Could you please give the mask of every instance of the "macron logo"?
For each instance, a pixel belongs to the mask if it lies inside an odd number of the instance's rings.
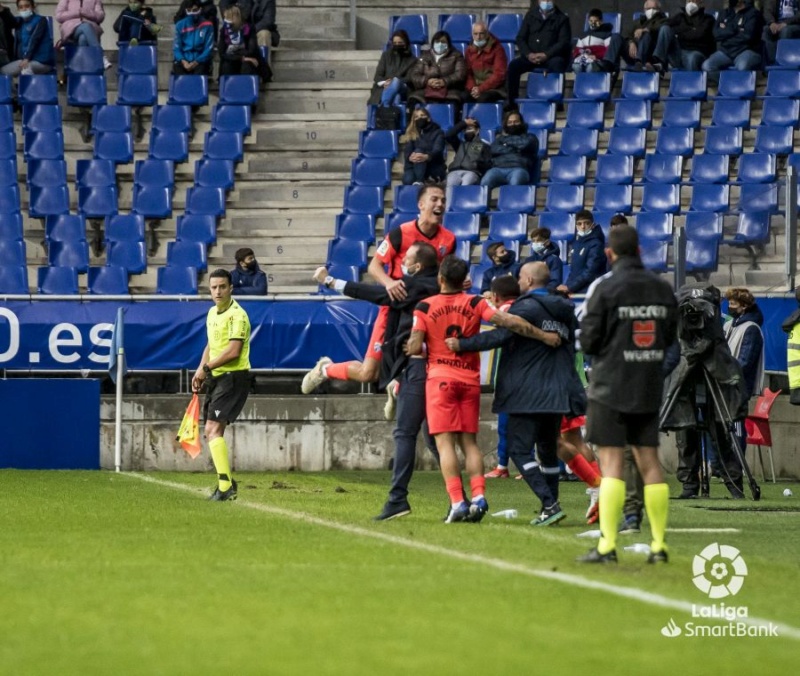
[[[219,416],[221,412],[220,410],[215,410],[215,416],[219,417]]]

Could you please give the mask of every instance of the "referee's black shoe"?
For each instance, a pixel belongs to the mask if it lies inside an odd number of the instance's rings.
[[[227,491],[220,491],[218,486],[208,499],[211,501],[220,501],[235,500],[238,495],[238,485],[236,481],[232,479],[232,485]]]
[[[604,554],[599,553],[598,548],[593,548],[586,554],[576,559],[577,562],[586,563],[603,564],[612,563],[616,563],[618,562],[616,550],[612,550]]]
[[[666,550],[660,550],[662,551],[651,552],[648,556],[647,562],[648,564],[667,563],[668,561],[668,555]]]
[[[411,513],[411,507],[407,502],[401,503],[397,503],[387,502],[384,506],[380,514],[372,518],[375,521],[384,521],[402,517]]]

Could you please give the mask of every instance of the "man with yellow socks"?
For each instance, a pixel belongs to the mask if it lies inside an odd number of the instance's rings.
[[[586,563],[613,563],[617,561],[616,544],[617,532],[625,498],[623,474],[625,445],[630,445],[644,482],[644,501],[652,533],[650,563],[668,562],[665,540],[669,495],[658,458],[659,431],[658,426],[664,379],[663,365],[666,351],[675,341],[677,325],[677,303],[671,287],[655,274],[645,269],[639,256],[639,242],[636,230],[625,224],[611,230],[606,251],[613,268],[613,274],[599,283],[587,303],[581,325],[580,342],[584,353],[592,357],[586,439],[597,446],[603,475],[600,487],[599,514],[601,537],[597,546],[577,560]]]
[[[232,284],[230,272],[221,268],[211,272],[209,279],[210,293],[215,306],[209,310],[206,322],[208,342],[199,365],[192,379],[192,390],[198,393],[205,384],[206,394],[204,405],[205,434],[218,478],[218,486],[209,499],[213,501],[223,501],[237,499],[237,483],[232,479],[228,450],[224,437],[226,426],[235,421],[246,401],[250,387],[249,368],[250,323],[247,313],[232,297]]]

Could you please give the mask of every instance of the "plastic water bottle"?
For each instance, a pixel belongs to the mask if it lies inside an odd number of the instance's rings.
[[[498,517],[508,519],[514,519],[518,517],[518,511],[515,509],[507,509],[495,513],[491,516]]]
[[[624,550],[629,552],[645,554],[649,554],[651,550],[649,545],[645,543],[636,543],[629,546],[624,547]]]

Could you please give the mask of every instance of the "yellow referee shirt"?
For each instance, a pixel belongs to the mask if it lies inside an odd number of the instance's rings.
[[[218,312],[216,306],[209,310],[206,323],[210,356],[210,361],[215,359],[228,347],[230,340],[241,340],[243,344],[241,352],[238,358],[212,370],[212,375],[217,376],[227,372],[249,370],[250,366],[249,358],[250,326],[248,315],[238,303],[232,299],[229,307],[223,312]]]

